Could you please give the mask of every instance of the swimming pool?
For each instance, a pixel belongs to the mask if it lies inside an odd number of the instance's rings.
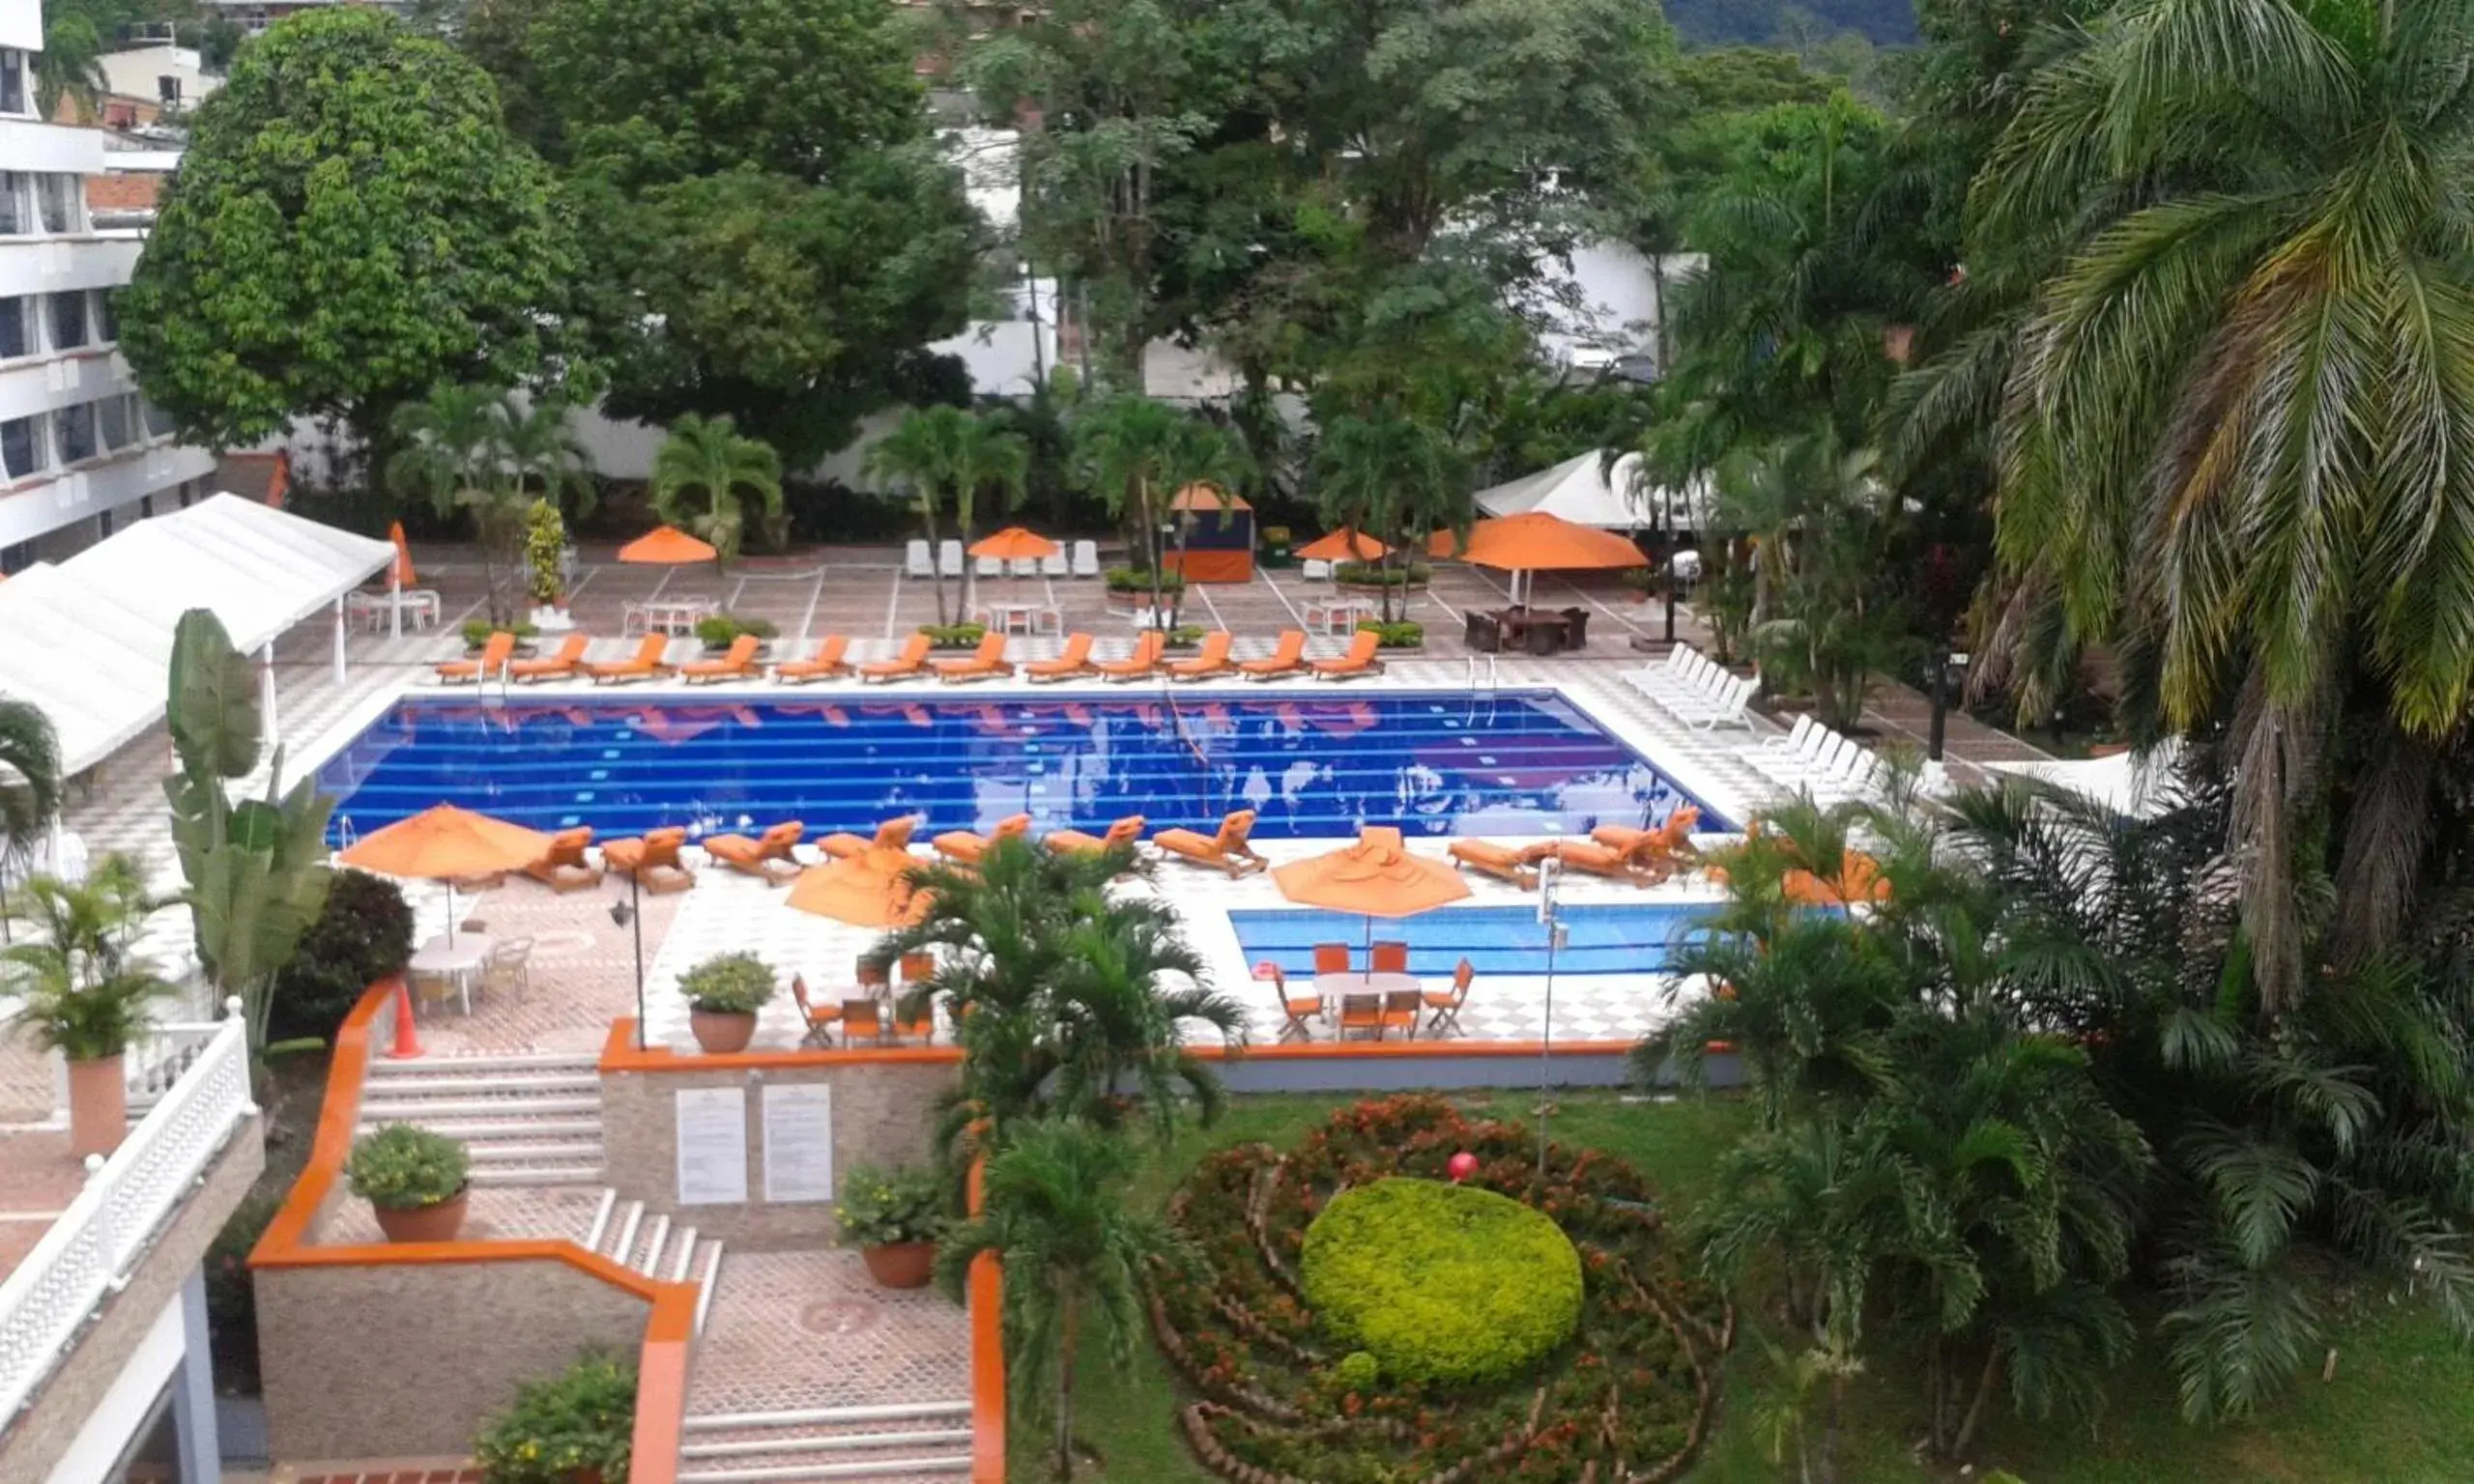
[[[1066,825],[1097,830],[1122,814],[1141,813],[1152,826],[1212,827],[1228,810],[1255,808],[1259,838],[1349,836],[1363,825],[1396,825],[1408,834],[1529,836],[1582,833],[1599,823],[1653,824],[1692,796],[1552,690],[1487,695],[1397,693],[1333,698],[1085,695],[978,699],[530,700],[494,703],[423,698],[402,701],[320,769],[321,785],[337,800],[334,835],[361,834],[446,801],[542,829],[588,824],[606,837],[668,824],[717,830],[798,818],[810,831],[861,830],[905,812],[925,815],[921,836],[1030,813],[1039,831]],[[1705,806],[1703,828],[1727,829]]]
[[[1448,977],[1465,956],[1480,974],[1543,974],[1547,932],[1531,906],[1441,908],[1404,919],[1371,923],[1372,939],[1405,941],[1409,946],[1410,973],[1428,978]],[[1684,904],[1566,904],[1559,909],[1568,935],[1554,961],[1558,974],[1624,975],[1663,973],[1672,945],[1692,935],[1709,909]],[[1355,966],[1364,968],[1367,920],[1356,915],[1309,909],[1240,910],[1228,913],[1249,965],[1271,961],[1290,976],[1311,975],[1313,945],[1334,942],[1347,944]]]

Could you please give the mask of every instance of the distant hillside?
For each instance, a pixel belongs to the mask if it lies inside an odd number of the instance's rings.
[[[1878,45],[1903,45],[1916,41],[1916,27],[1913,0],[1665,0],[1663,11],[1686,45],[1701,46],[1740,43],[1769,44],[1784,42],[1798,29],[1822,34],[1852,32]]]

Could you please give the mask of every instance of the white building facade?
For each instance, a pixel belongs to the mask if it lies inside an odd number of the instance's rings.
[[[111,291],[129,282],[142,245],[142,230],[94,228],[85,200],[85,182],[107,168],[102,131],[43,123],[35,112],[32,62],[43,42],[41,0],[0,0],[0,575],[77,549],[108,533],[113,526],[207,494],[215,461],[206,451],[178,445],[167,418],[144,402],[121,354]]]

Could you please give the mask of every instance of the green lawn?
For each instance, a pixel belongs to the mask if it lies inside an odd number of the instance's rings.
[[[2114,1378],[2111,1407],[2092,1433],[2000,1418],[1978,1451],[1977,1465],[2004,1467],[2032,1484],[2113,1484],[2374,1480],[2387,1484],[2462,1484],[2474,1471],[2474,1357],[2455,1343],[2436,1315],[2383,1294],[2345,1295],[2334,1383],[2307,1382],[2259,1424],[2208,1429],[2186,1427],[2176,1417],[2173,1384],[2159,1356],[2143,1355]],[[1743,1108],[1726,1100],[1644,1101],[1597,1092],[1560,1097],[1553,1127],[1558,1142],[1594,1147],[1634,1162],[1681,1203],[1706,1190],[1718,1157],[1742,1125]],[[1179,1386],[1146,1340],[1129,1372],[1091,1357],[1079,1372],[1077,1434],[1103,1458],[1100,1470],[1078,1470],[1077,1477],[1110,1484],[1213,1484],[1173,1433]],[[1278,1096],[1238,1099],[1214,1129],[1188,1132],[1145,1172],[1136,1198],[1160,1204],[1194,1162],[1212,1150],[1255,1139],[1283,1144],[1352,1097]],[[1918,1465],[1910,1451],[1917,1417],[1911,1388],[1892,1377],[1871,1377],[1857,1385],[1842,1477],[1866,1484],[1950,1478],[1954,1472]],[[1746,1395],[1762,1382],[1757,1354],[1740,1349],[1731,1368],[1730,1401],[1701,1464],[1686,1477],[1698,1484],[1745,1484],[1793,1476],[1766,1460],[1744,1420]],[[1481,1093],[1454,1099],[1475,1114],[1528,1120],[1536,1095]],[[1048,1477],[1036,1442],[1016,1433],[1014,1476],[1027,1482]]]

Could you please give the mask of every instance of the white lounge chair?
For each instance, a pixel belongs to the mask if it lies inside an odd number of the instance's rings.
[[[937,556],[939,569],[943,577],[959,577],[963,575],[964,563],[964,554],[961,541],[954,539],[945,539],[939,543]]]
[[[1002,557],[983,556],[974,559],[974,572],[977,577],[983,579],[992,579],[1004,577],[1005,563]]]
[[[906,544],[906,574],[910,578],[929,579],[934,576],[930,546],[927,540],[913,538]]]
[[[1038,558],[1022,557],[1012,560],[1009,566],[1009,574],[1017,579],[1037,577],[1040,573],[1040,562]]]
[[[1329,581],[1332,576],[1332,563],[1318,559],[1305,559],[1300,562],[1300,574],[1302,579],[1310,582]]]
[[[1074,542],[1071,555],[1071,565],[1072,575],[1077,578],[1098,578],[1101,574],[1096,543],[1088,538]]]
[[[1070,574],[1069,559],[1063,550],[1055,554],[1040,559],[1038,564],[1040,575],[1050,578],[1067,578]]]

